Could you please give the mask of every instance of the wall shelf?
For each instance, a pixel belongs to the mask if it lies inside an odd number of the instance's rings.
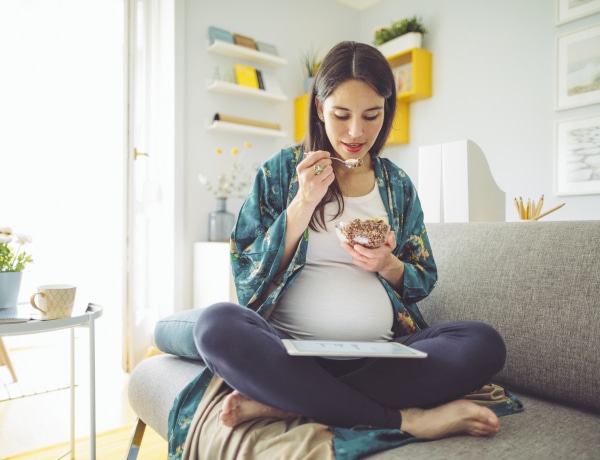
[[[216,39],[208,48],[209,52],[222,55],[244,59],[263,64],[274,68],[283,66],[287,64],[287,60],[275,55],[254,50],[250,48],[225,42]]]
[[[432,56],[430,52],[420,48],[413,48],[388,57],[386,57],[392,69],[409,64],[411,67],[412,79],[412,85],[411,90],[397,94],[399,101],[410,102],[416,101],[432,97]]]
[[[256,98],[259,99],[276,102],[284,102],[288,100],[287,96],[284,94],[271,92],[259,89],[256,89],[228,82],[216,80],[207,80],[207,89],[210,91],[233,95]]]
[[[287,136],[287,133],[281,130],[270,129],[235,123],[220,121],[212,121],[207,124],[207,129],[213,131],[246,134],[250,134],[267,137],[279,138],[283,138]]]

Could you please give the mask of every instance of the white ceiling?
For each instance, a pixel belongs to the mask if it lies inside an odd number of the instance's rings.
[[[348,7],[358,11],[363,11],[372,6],[380,2],[382,0],[335,0],[338,2]]]

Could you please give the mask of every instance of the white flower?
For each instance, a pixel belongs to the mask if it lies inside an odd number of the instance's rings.
[[[23,245],[28,244],[32,242],[32,237],[29,235],[21,233],[16,233],[15,236],[15,242],[19,245]]]
[[[13,234],[12,227],[0,227],[0,272],[19,272],[23,270],[28,263],[33,262],[32,257],[25,252],[21,250],[23,245],[31,243],[32,239],[30,236],[23,234]],[[13,249],[12,243],[16,245],[16,249]]]

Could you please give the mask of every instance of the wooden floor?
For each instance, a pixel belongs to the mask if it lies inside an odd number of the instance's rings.
[[[0,402],[0,459],[19,453],[69,440],[70,432],[70,391],[66,389],[14,399]],[[96,323],[96,429],[98,433],[128,425],[133,425],[135,416],[128,403],[126,388],[128,377],[121,369],[121,359],[120,336],[114,332],[120,330],[120,324],[116,324],[111,318],[104,317]],[[26,370],[27,366],[43,366],[48,375],[63,373],[69,382],[69,330],[3,338],[18,376],[20,370]],[[89,435],[90,420],[89,399],[88,328],[77,328],[75,344],[76,350],[76,389],[75,438]]]

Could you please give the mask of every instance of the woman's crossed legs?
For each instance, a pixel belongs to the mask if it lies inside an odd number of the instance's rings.
[[[229,427],[250,419],[267,416],[285,418],[301,415],[321,423],[344,427],[366,425],[404,430],[418,437],[433,439],[458,434],[487,435],[499,431],[498,418],[488,409],[458,398],[488,382],[504,365],[505,353],[504,343],[497,332],[483,323],[460,322],[437,325],[396,340],[428,353],[427,359],[401,359],[385,358],[356,360],[351,363],[341,363],[319,358],[289,356],[281,342],[286,335],[272,327],[252,310],[231,303],[221,303],[209,307],[202,312],[194,331],[196,346],[208,367],[234,389],[224,402],[222,420]]]

